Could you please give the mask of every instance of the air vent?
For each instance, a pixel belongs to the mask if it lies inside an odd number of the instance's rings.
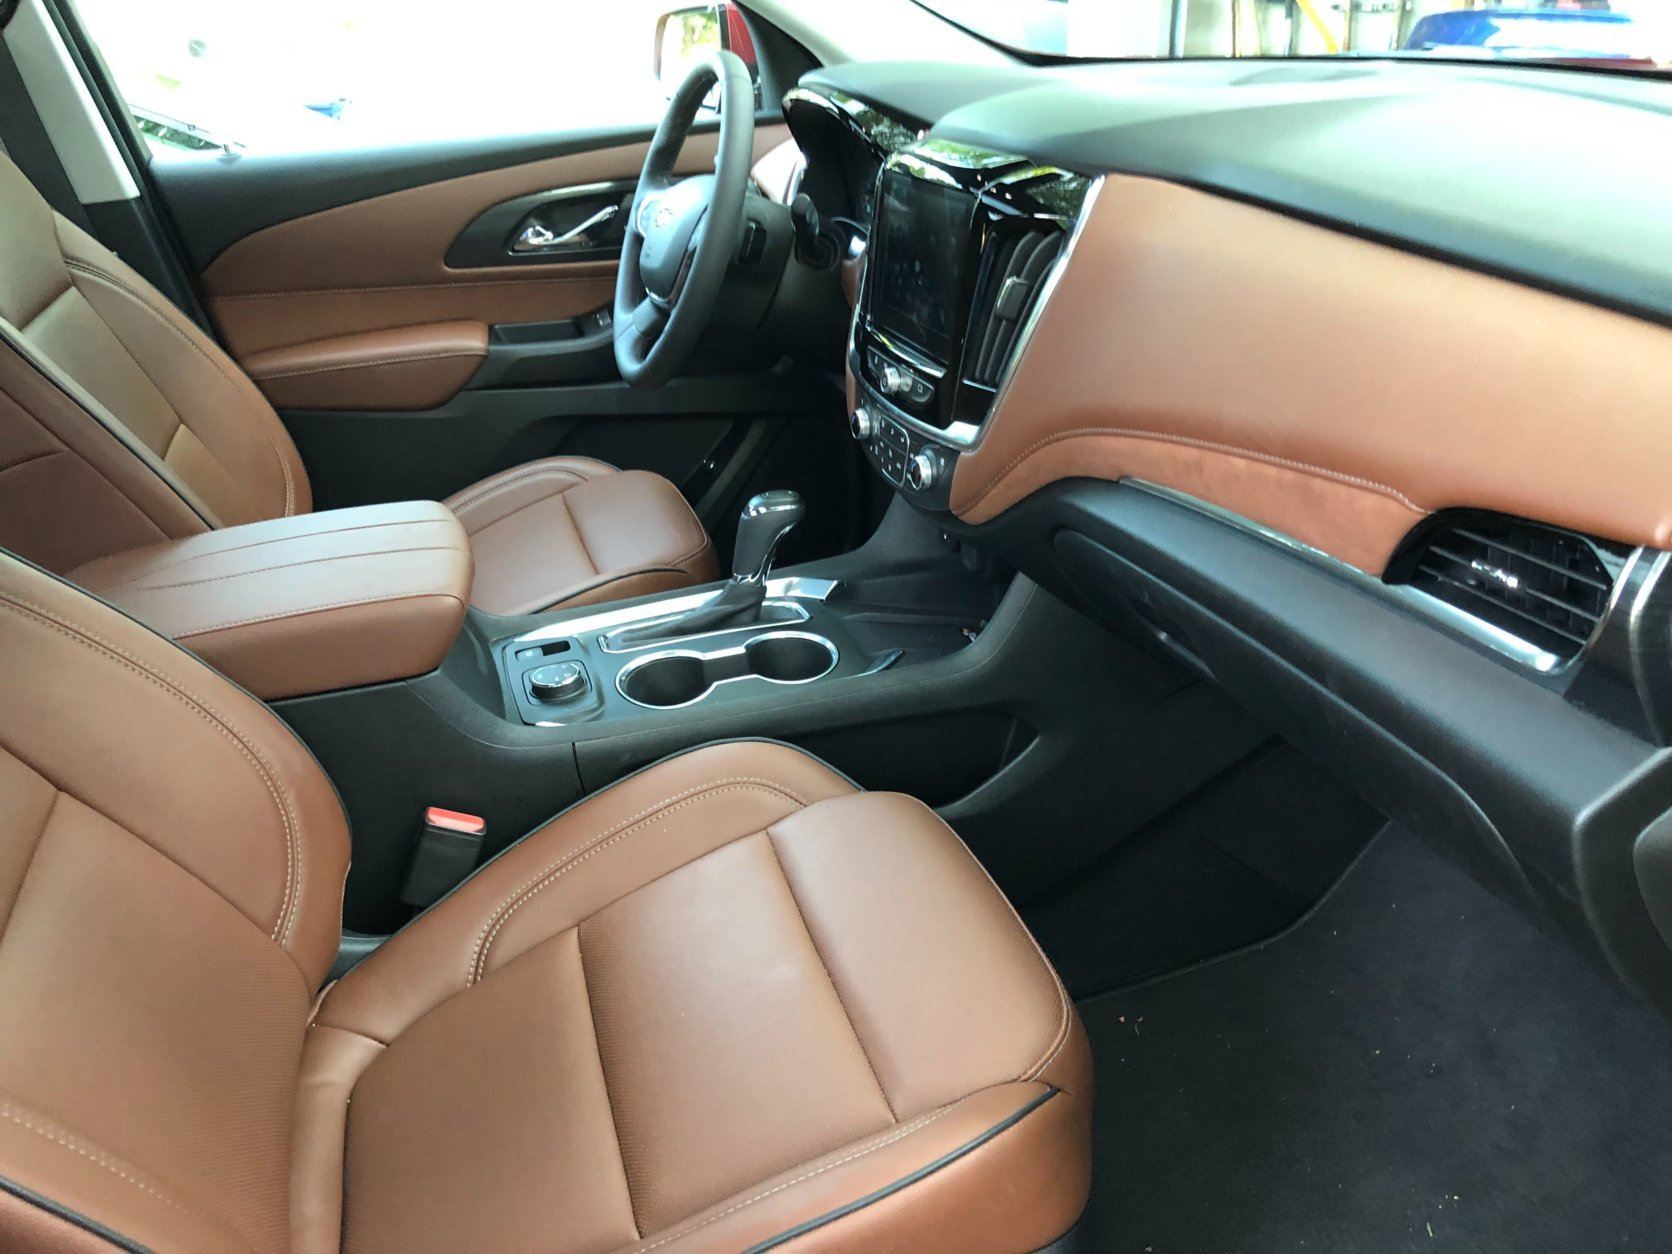
[[[1399,561],[1410,585],[1559,658],[1573,658],[1585,646],[1605,615],[1612,592],[1631,550],[1627,547],[1532,522],[1495,515],[1471,514],[1444,518]]]
[[[1046,280],[1064,245],[1065,236],[1060,229],[1051,229],[998,238],[990,247],[982,293],[973,318],[970,339],[971,350],[965,374],[970,381],[986,387],[996,387],[1015,348],[1022,326],[1043,292]]]

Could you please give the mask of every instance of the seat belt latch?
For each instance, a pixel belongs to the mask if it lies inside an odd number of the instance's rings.
[[[403,903],[420,908],[429,906],[463,881],[479,864],[486,834],[486,821],[481,817],[433,806],[424,811],[423,824],[401,895]]]

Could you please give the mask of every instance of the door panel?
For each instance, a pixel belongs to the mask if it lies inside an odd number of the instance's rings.
[[[267,349],[341,335],[450,320],[473,320],[489,326],[571,319],[605,306],[613,296],[615,262],[555,256],[544,263],[457,268],[447,265],[448,253],[477,219],[496,206],[545,191],[637,178],[647,145],[633,143],[486,171],[357,201],[259,230],[231,245],[202,273],[203,289],[211,313],[232,353],[241,360]],[[692,135],[681,157],[681,169],[692,173],[712,166],[717,136],[712,132]],[[762,155],[781,144],[787,131],[778,125],[757,128],[756,151]]]
[[[532,210],[555,229],[635,183],[647,142],[615,138],[604,146],[414,183],[418,170],[400,173],[380,155],[379,176],[394,188],[261,227],[227,245],[201,275],[205,300],[224,342],[280,410],[307,463],[320,509],[385,500],[444,497],[485,476],[536,457],[580,454],[665,474],[685,491],[725,555],[738,507],[751,492],[770,486],[797,487],[817,510],[792,547],[792,556],[813,557],[851,545],[873,510],[855,482],[839,393],[818,373],[779,369],[755,374],[694,376],[649,393],[626,389],[615,372],[611,329],[604,316],[614,297],[615,252],[562,251],[540,258],[506,257],[504,249]],[[757,126],[758,182],[782,202],[799,155],[781,123]],[[183,182],[159,165],[161,194],[179,202],[181,225],[213,220],[186,206],[216,194],[212,173],[239,180],[243,159],[199,167]],[[711,167],[718,135],[710,128],[692,135],[680,167],[691,174]],[[303,184],[329,183],[341,156],[321,154],[317,172],[301,157],[278,157]],[[493,246],[465,252],[474,235]]]

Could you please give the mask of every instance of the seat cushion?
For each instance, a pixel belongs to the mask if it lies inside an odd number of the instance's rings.
[[[493,614],[512,615],[625,599],[707,582],[717,575],[710,538],[676,487],[664,477],[644,471],[623,471],[589,458],[547,458],[507,470],[460,492],[447,501],[470,534],[476,569],[473,604]]]
[[[1072,1227],[1089,1191],[1090,1056],[1075,1011],[1042,954],[977,861],[933,812],[906,796],[862,793],[826,767],[788,747],[741,741],[710,747],[654,766],[572,809],[495,860],[338,983],[319,1005],[304,1055],[294,1238],[302,1248],[376,1249],[734,1250],[796,1236],[796,1248],[1036,1250]]]

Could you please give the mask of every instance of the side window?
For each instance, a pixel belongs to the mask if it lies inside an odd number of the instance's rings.
[[[153,150],[166,154],[242,149],[254,152],[308,152],[653,123],[666,109],[668,90],[655,75],[658,62],[675,59],[690,43],[720,36],[713,21],[662,22],[678,0],[474,0],[460,5],[418,5],[409,0],[76,0],[77,9]]]

